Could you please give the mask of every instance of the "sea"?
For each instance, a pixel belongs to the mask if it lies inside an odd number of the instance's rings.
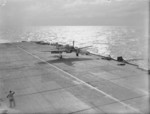
[[[148,58],[148,49],[149,43],[148,36],[145,31],[142,27],[132,26],[30,26],[26,27],[13,27],[1,28],[0,31],[0,43],[16,42],[27,41],[43,41],[51,43],[55,43],[58,42],[58,43],[66,45],[67,44],[72,45],[72,42],[75,41],[75,47],[80,47],[80,48],[88,46],[92,46],[86,49],[87,50],[96,54],[106,56],[110,55],[111,57],[115,59],[120,56],[121,56],[126,60],[129,62],[136,64],[140,68],[147,70],[150,68],[150,62]]]

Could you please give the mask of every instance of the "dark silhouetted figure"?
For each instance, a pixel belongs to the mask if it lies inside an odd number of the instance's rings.
[[[7,96],[8,100],[9,98],[10,108],[15,107],[15,103],[14,96],[15,92],[11,91],[9,91],[9,94]]]

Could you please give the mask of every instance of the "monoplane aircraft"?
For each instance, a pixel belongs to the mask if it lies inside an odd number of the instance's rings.
[[[83,54],[84,53],[84,54],[88,55],[90,53],[87,51],[85,52],[86,51],[83,52],[82,49],[85,48],[91,47],[92,46],[81,47],[83,48],[74,47],[74,43],[75,43],[73,40],[73,45],[72,46],[68,45],[61,45],[57,43],[56,46],[56,50],[50,51],[52,54],[59,54],[59,58],[62,59],[62,54],[63,52],[70,53],[75,52],[77,57],[78,55],[79,57],[79,53]]]

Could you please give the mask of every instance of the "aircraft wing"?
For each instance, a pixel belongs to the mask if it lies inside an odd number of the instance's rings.
[[[88,48],[89,47],[93,47],[91,46],[84,46],[86,47],[77,48],[79,49]]]
[[[50,51],[52,54],[57,53],[61,53],[65,51],[61,51],[57,50],[59,51]]]

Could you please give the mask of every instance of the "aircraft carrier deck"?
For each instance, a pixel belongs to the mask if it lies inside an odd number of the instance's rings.
[[[11,114],[14,113],[35,113],[64,114],[111,114],[117,114],[124,113],[122,114],[133,113],[142,113],[146,114],[149,113],[149,76],[147,72],[139,69],[135,66],[129,65],[130,64],[122,65],[118,65],[119,62],[111,60],[104,60],[97,56],[91,55],[80,55],[76,58],[75,53],[66,54],[65,52],[63,55],[63,59],[59,59],[53,54],[46,52],[55,48],[50,45],[41,45],[34,42],[21,42],[19,43],[12,43],[0,44],[0,101],[0,109],[1,113],[6,112]],[[12,108],[9,108],[9,102],[6,97],[10,90],[15,91],[15,95],[16,107]]]

